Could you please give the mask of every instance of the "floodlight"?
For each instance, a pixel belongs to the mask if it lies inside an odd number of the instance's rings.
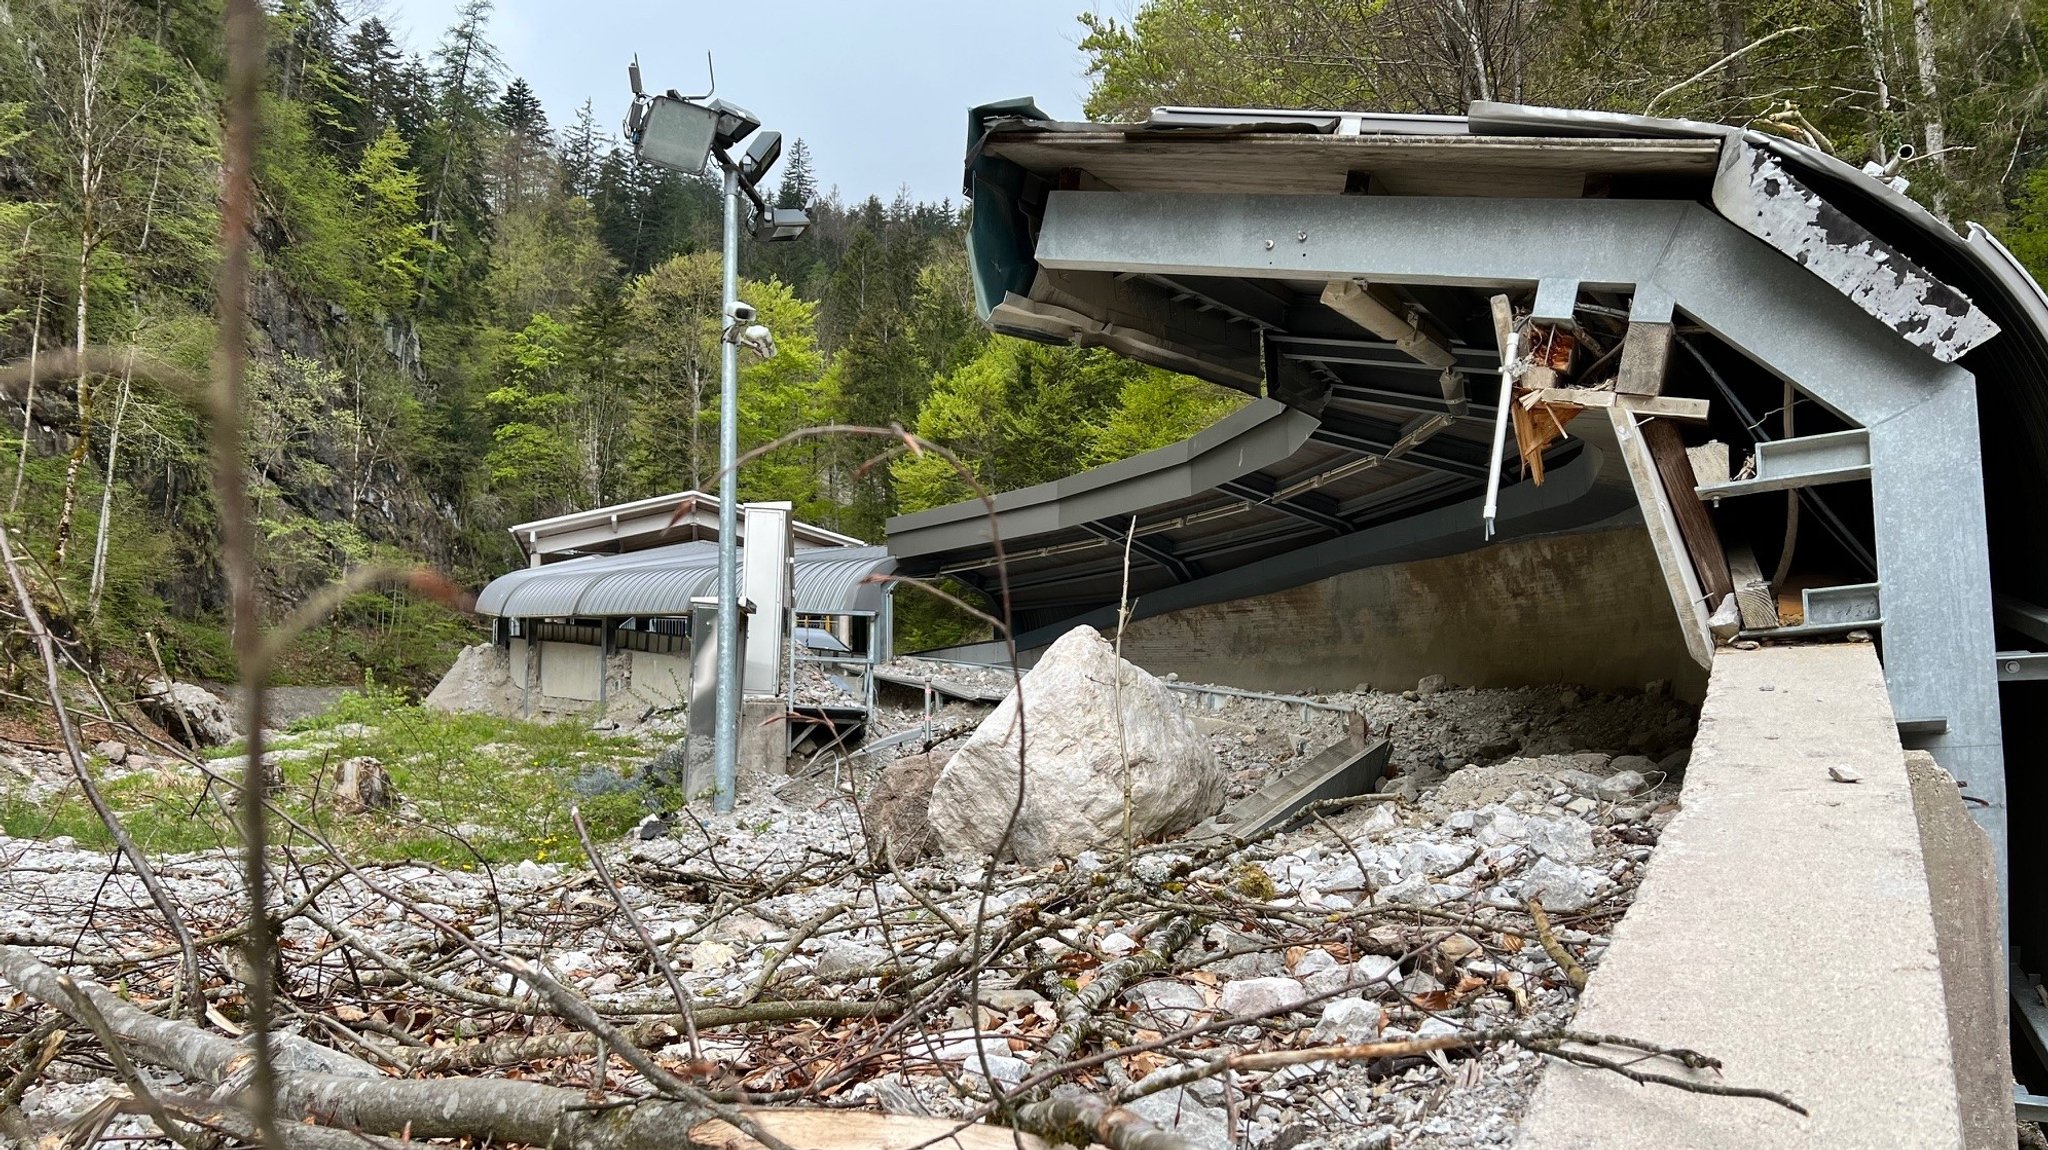
[[[703,107],[717,113],[716,130],[716,142],[720,147],[729,149],[756,130],[760,125],[759,119],[747,110],[721,98],[708,100]]]
[[[752,228],[752,234],[757,240],[770,241],[784,241],[797,239],[810,225],[811,221],[805,210],[793,208],[773,208],[757,213]]]
[[[757,184],[779,159],[782,141],[781,133],[774,131],[764,131],[756,134],[738,163],[742,176],[751,183]]]
[[[631,130],[634,126],[629,120],[629,133],[637,158],[672,170],[692,174],[703,170],[722,116],[714,109],[666,96],[657,96],[646,104],[644,113],[640,114],[636,135]]]
[[[759,324],[751,324],[739,333],[736,342],[748,348],[764,359],[776,357],[777,347],[770,331],[766,326]]]

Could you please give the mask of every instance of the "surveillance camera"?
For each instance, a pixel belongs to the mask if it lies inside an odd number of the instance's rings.
[[[745,328],[739,337],[739,342],[754,351],[763,358],[773,358],[777,353],[776,345],[768,328],[759,324],[754,324]]]
[[[757,311],[752,305],[737,300],[732,302],[727,313],[729,318],[736,324],[749,324],[757,317]]]

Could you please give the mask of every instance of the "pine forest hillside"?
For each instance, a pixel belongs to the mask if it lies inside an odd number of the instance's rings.
[[[510,523],[715,482],[720,210],[715,185],[638,165],[607,131],[624,98],[601,92],[560,125],[493,47],[490,0],[468,0],[431,53],[408,53],[379,18],[353,16],[340,0],[274,0],[261,105],[248,465],[259,518],[261,590],[279,614],[346,569],[379,559],[430,563],[471,588],[517,562]],[[215,0],[11,0],[0,17],[0,361],[25,366],[29,392],[0,404],[8,441],[0,475],[8,522],[29,542],[65,625],[97,654],[133,654],[148,631],[182,672],[227,675],[219,532],[201,423],[187,393],[210,365],[222,147],[222,15]],[[1150,0],[1124,18],[1080,17],[1091,117],[1129,120],[1162,103],[1459,111],[1478,98],[1678,115],[1756,126],[1904,175],[1935,212],[1992,225],[2037,270],[2048,262],[2048,176],[2042,0],[1389,0]],[[771,178],[781,205],[808,207],[816,223],[797,243],[744,246],[742,295],[775,331],[780,355],[743,360],[740,421],[745,448],[821,423],[899,424],[957,450],[995,490],[1025,485],[1174,441],[1209,423],[1242,399],[1099,351],[1040,346],[987,335],[973,313],[959,203],[842,199],[798,139]],[[743,470],[742,497],[793,499],[802,518],[875,540],[887,515],[965,497],[970,489],[932,456],[877,460],[878,441],[819,436],[776,451]],[[474,625],[446,608],[372,592],[353,597],[284,669],[289,679],[429,681]],[[960,92],[962,105],[1014,92]]]

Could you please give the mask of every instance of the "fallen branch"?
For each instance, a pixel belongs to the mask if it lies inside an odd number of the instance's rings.
[[[1699,1052],[1680,1048],[1667,1048],[1614,1036],[1564,1031],[1547,1033],[1520,1028],[1490,1028],[1454,1034],[1374,1043],[1340,1044],[1278,1051],[1230,1053],[1149,1076],[1118,1095],[1122,1104],[1229,1071],[1264,1071],[1319,1062],[1351,1062],[1415,1056],[1433,1052],[1466,1049],[1506,1041],[1532,1051],[1620,1074],[1640,1084],[1657,1084],[1692,1093],[1766,1100],[1805,1117],[1808,1111],[1782,1093],[1762,1088],[1731,1085],[1641,1069],[1640,1054],[1668,1058],[1690,1069],[1717,1069],[1720,1062]],[[1591,1053],[1590,1047],[1619,1045],[1636,1053],[1628,1063]]]
[[[1076,1089],[1063,1088],[1054,1097],[1019,1108],[1012,1121],[1016,1128],[1039,1134],[1055,1142],[1082,1147],[1096,1142],[1113,1150],[1196,1150],[1197,1144],[1173,1132],[1162,1130],[1137,1114]]]
[[[1575,990],[1584,991],[1588,977],[1585,970],[1562,944],[1554,932],[1550,919],[1538,899],[1531,898],[1525,902],[1535,926],[1539,942],[1546,955],[1559,967]]]
[[[589,1051],[589,1036],[579,1030],[548,1034],[507,1036],[473,1043],[431,1047],[404,1061],[408,1070],[416,1074],[487,1069],[518,1065],[539,1059],[575,1056]],[[801,1000],[759,1003],[743,1007],[697,1007],[693,1016],[700,1031],[745,1024],[805,1020],[888,1017],[904,1005],[895,999],[872,1002],[824,1000]],[[684,1034],[685,1018],[671,1015],[620,1028],[620,1036],[642,1049],[660,1049]]]
[[[1033,1063],[1040,1067],[1057,1065],[1070,1059],[1098,1024],[1097,1014],[1132,980],[1166,967],[1174,955],[1192,940],[1197,928],[1197,920],[1189,915],[1171,919],[1160,932],[1158,942],[1144,950],[1101,968],[1094,980],[1062,1004],[1059,1024],[1052,1037],[1039,1051]]]
[[[734,1111],[727,1107],[649,1097],[594,1107],[587,1092],[507,1079],[395,1079],[381,1075],[367,1063],[291,1035],[271,1034],[278,1113],[286,1142],[300,1150],[332,1150],[342,1141],[312,1136],[296,1141],[292,1131],[318,1128],[410,1139],[452,1138],[552,1146],[562,1150],[669,1150],[758,1146],[811,1150],[862,1145],[845,1137],[850,1116],[838,1111]],[[252,1090],[252,1042],[222,1038],[188,1023],[155,1016],[91,981],[74,984],[132,1056],[216,1088],[212,1102],[245,1123]],[[19,948],[0,947],[0,977],[28,996],[82,1022],[80,1008],[64,988],[65,976]],[[972,1147],[1015,1147],[1012,1131],[970,1126]],[[916,1144],[893,1134],[885,1143],[879,1128],[890,1123],[861,1123],[875,1129],[870,1146]],[[734,1131],[751,1127],[752,1141],[735,1141]],[[983,1130],[1001,1141],[984,1140]]]

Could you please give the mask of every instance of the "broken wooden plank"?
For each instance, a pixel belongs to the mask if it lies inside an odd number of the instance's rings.
[[[1675,326],[1670,323],[1632,322],[1628,324],[1618,368],[1616,387],[1619,392],[1636,395],[1653,396],[1661,394],[1675,335]]]
[[[1708,627],[1708,605],[1694,566],[1690,561],[1653,457],[1631,412],[1615,406],[1607,409],[1618,447],[1634,486],[1648,533],[1691,656],[1702,667],[1712,666],[1715,644]]]
[[[1708,416],[1709,400],[1675,397],[1630,395],[1599,388],[1567,388],[1546,387],[1531,389],[1522,401],[1531,407],[1536,403],[1558,403],[1586,407],[1623,407],[1642,417],[1661,417],[1703,422]]]
[[[1695,476],[1703,486],[1728,482],[1731,473],[1729,448],[1727,444],[1717,440],[1711,440],[1706,444],[1687,448],[1688,457],[1692,464]]]
[[[1743,627],[1750,630],[1779,627],[1780,623],[1776,600],[1769,582],[1764,577],[1752,548],[1744,543],[1728,549],[1728,566]]]
[[[1725,554],[1709,511],[1696,493],[1697,484],[1682,440],[1676,427],[1667,421],[1655,418],[1639,427],[1664,484],[1668,500],[1699,577],[1701,587],[1711,603],[1717,603],[1735,591]]]

